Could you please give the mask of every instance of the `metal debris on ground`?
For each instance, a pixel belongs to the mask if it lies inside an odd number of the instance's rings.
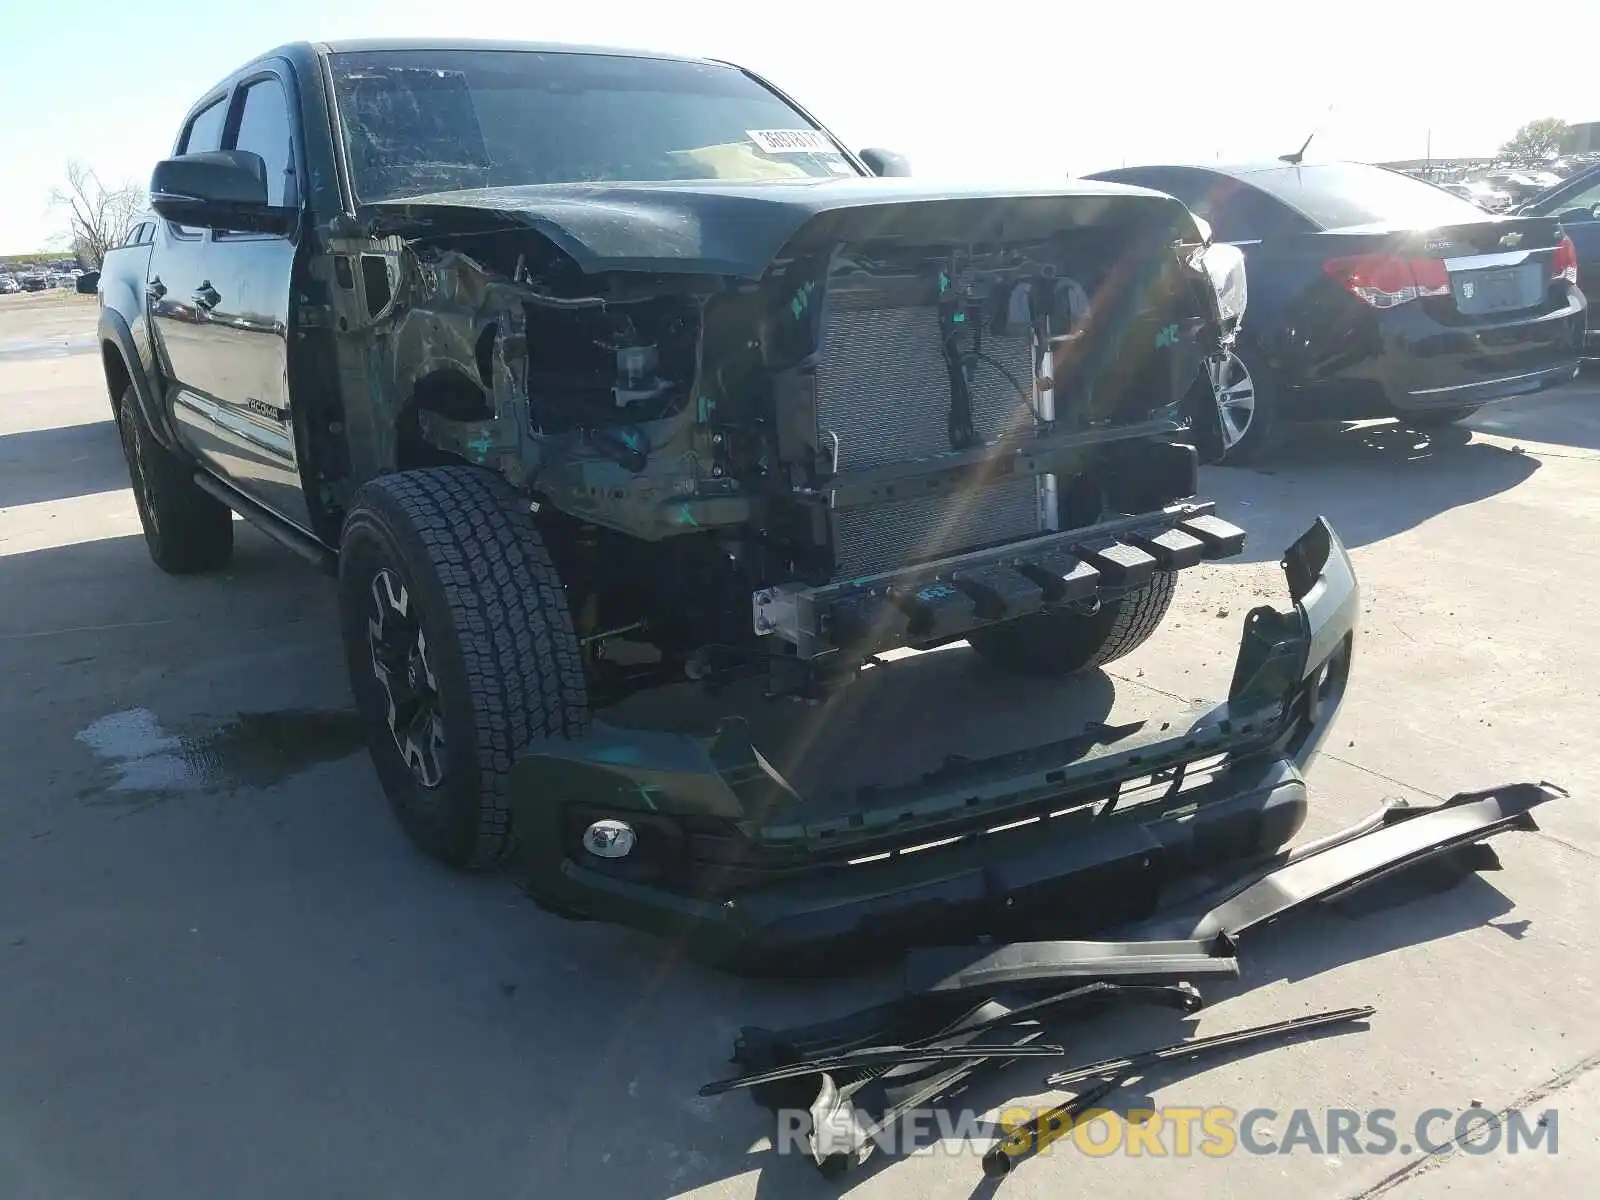
[[[1499,866],[1485,839],[1510,829],[1537,830],[1533,808],[1568,793],[1550,782],[1509,784],[1419,807],[1399,800],[1333,835],[1265,857],[1227,881],[1212,884],[1138,924],[1107,930],[1122,940],[1021,942],[912,950],[907,959],[903,996],[839,1018],[785,1030],[745,1027],[732,1056],[747,1074],[705,1085],[702,1096],[746,1089],[764,1108],[809,1111],[811,1158],[825,1175],[838,1175],[869,1159],[880,1135],[912,1110],[936,1104],[979,1072],[1024,1058],[1061,1054],[1063,1047],[1041,1041],[1050,1026],[1124,1003],[1153,1003],[1193,1014],[1203,1003],[1193,978],[1238,976],[1238,941],[1246,933],[1314,904],[1342,906],[1357,894],[1366,899],[1380,882],[1431,874],[1449,884],[1469,873]],[[1052,1124],[1075,1118],[1115,1087],[1152,1066],[1368,1018],[1375,1010],[1359,1006],[1188,1041],[1057,1072],[1046,1081],[1055,1088],[1099,1079],[1088,1091],[1009,1135],[985,1157],[985,1172],[1003,1175]]]

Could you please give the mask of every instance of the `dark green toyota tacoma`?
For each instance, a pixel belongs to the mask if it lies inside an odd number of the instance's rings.
[[[890,652],[967,641],[994,669],[1065,676],[1124,656],[1156,631],[1182,569],[1240,552],[1244,536],[1197,496],[1196,445],[1216,431],[1203,365],[1224,351],[1246,301],[1242,261],[1167,195],[1108,183],[1030,189],[922,184],[889,152],[853,152],[769,83],[728,64],[620,51],[512,44],[355,42],[281,47],[236,71],[195,103],[151,181],[152,218],[104,264],[99,328],[106,373],[152,558],[178,575],[220,567],[231,554],[234,512],[337,575],[348,669],[378,775],[403,827],[423,850],[462,868],[512,858],[534,897],[555,910],[658,929],[727,959],[784,964],[842,947],[999,933],[1039,917],[1136,907],[1160,877],[1283,844],[1304,818],[1303,768],[1340,699],[1352,649],[1356,588],[1339,540],[1320,522],[1285,557],[1292,608],[1250,613],[1229,700],[1198,723],[1091,744],[1073,737],[998,756],[951,760],[896,784],[802,796],[736,718],[693,732],[612,723],[612,707],[653,689],[762,680],[766,704],[835,696]],[[1154,797],[1121,799],[1138,778]]]

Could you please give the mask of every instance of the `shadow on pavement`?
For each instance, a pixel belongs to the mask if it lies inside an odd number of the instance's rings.
[[[131,486],[115,422],[108,420],[0,435],[0,509],[126,489]]]
[[[1069,737],[1108,720],[1117,705],[1116,722],[1132,723],[1173,707],[1172,701],[1126,688],[1119,697],[1110,677],[1096,670],[1065,680],[1016,677],[991,667],[964,643],[870,669],[859,681],[816,704],[763,700],[761,682],[751,681],[711,698],[691,683],[640,695],[598,715],[606,723],[709,736],[721,718],[737,715],[747,723],[753,743],[781,774],[812,803],[811,813],[826,815],[830,798],[844,804],[857,787],[894,786],[958,758],[982,758]],[[1134,731],[1119,725],[1098,735],[1106,743]]]
[[[1589,450],[1600,450],[1600,369],[1591,369],[1580,379],[1558,389],[1481,410],[1465,422],[1471,428],[1505,438],[1569,446]]]
[[[1241,561],[1272,561],[1317,515],[1327,516],[1347,546],[1355,547],[1378,542],[1408,530],[1442,513],[1512,489],[1540,469],[1537,457],[1477,439],[1463,426],[1420,432],[1395,423],[1303,428],[1274,458],[1258,467],[1207,468],[1202,493],[1218,500],[1221,515],[1244,526],[1250,534]]]
[[[201,655],[206,647],[269,643],[274,628],[323,618],[336,645],[332,584],[296,557],[242,522],[235,522],[235,553],[226,567],[215,573],[184,577],[166,576],[151,563],[143,534],[120,535],[0,556],[0,670],[11,653],[23,654],[22,646],[81,630],[129,630],[121,649],[135,657],[152,649],[146,629],[170,627],[175,652]]]

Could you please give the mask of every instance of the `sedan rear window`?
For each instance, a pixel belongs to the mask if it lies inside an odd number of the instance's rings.
[[[1356,163],[1329,163],[1252,172],[1244,176],[1249,183],[1295,208],[1326,230],[1379,223],[1423,228],[1483,221],[1489,216],[1475,205],[1430,184],[1384,168]]]
[[[834,141],[772,91],[738,69],[710,63],[573,52],[416,50],[337,53],[330,64],[355,190],[360,201],[373,202],[446,190],[553,183],[716,179],[740,181],[858,174]]]

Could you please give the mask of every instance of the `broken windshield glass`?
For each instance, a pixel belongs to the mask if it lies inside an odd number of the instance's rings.
[[[330,61],[355,196],[366,203],[449,190],[548,183],[635,181],[796,179],[858,174],[836,142],[774,93],[738,69],[708,63],[589,53],[479,50],[341,52]]]

